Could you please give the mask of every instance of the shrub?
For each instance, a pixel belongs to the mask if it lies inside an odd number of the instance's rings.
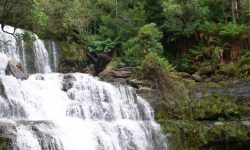
[[[189,56],[178,55],[172,62],[173,62],[176,67],[176,70],[183,72],[193,73],[198,70],[195,69],[197,68],[194,68],[192,59],[190,58],[189,57]]]
[[[140,65],[146,55],[151,52],[156,53],[160,56],[163,52],[163,47],[160,42],[160,40],[162,37],[162,33],[157,29],[156,24],[152,23],[151,24],[143,25],[145,26],[141,27],[136,37],[133,38],[129,40],[124,44],[123,43],[123,48],[125,51],[125,62],[129,65]]]
[[[60,42],[59,45],[60,43],[59,47],[60,45],[60,50],[62,50],[63,58],[64,60],[71,61],[81,61],[86,58],[86,53],[84,49],[79,45],[73,42]]]
[[[228,97],[217,96],[213,96],[211,97],[207,97],[203,98],[200,100],[195,104],[194,119],[201,120],[212,120],[225,119],[229,119],[235,117],[239,117],[240,114],[239,113],[238,107],[236,103],[235,99]]]
[[[246,26],[242,24],[228,23],[229,24],[221,25],[219,35],[226,37],[228,37],[232,39],[237,39],[241,38],[241,36],[245,35],[247,31],[247,27]]]
[[[150,53],[146,55],[144,60],[141,65],[141,77],[150,81],[151,81],[152,85],[156,88],[163,92],[166,92],[171,87],[171,83],[169,75],[169,72],[174,69],[172,65],[166,60],[165,59],[160,57],[155,53]]]
[[[88,51],[90,52],[94,52],[98,54],[103,53],[111,52],[113,48],[114,49],[119,43],[119,42],[118,38],[117,38],[113,40],[109,38],[105,39],[98,36],[89,36],[88,39]]]
[[[237,77],[239,74],[239,68],[238,63],[234,62],[231,62],[227,64],[221,66],[219,71],[218,72],[222,74],[226,75],[226,77]]]
[[[242,73],[244,75],[249,75],[250,73],[250,52],[248,51],[242,51],[243,54],[242,55],[240,59],[240,73]]]

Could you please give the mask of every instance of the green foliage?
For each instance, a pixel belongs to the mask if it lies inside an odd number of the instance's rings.
[[[192,58],[188,57],[190,56],[186,56],[178,55],[180,56],[176,56],[178,57],[171,62],[174,64],[174,65],[176,69],[177,70],[182,72],[193,73],[197,70],[193,67],[193,63]]]
[[[39,7],[48,18],[47,17],[46,27],[43,31],[46,33],[52,34],[55,38],[67,40],[69,36],[70,37],[74,36],[72,31],[73,29],[82,34],[84,34],[84,30],[87,25],[88,19],[87,15],[85,14],[84,5],[78,0],[71,0],[73,1],[64,0],[58,1],[60,0],[41,0],[37,2]]]
[[[200,102],[196,103],[195,112],[195,116],[194,114],[195,119],[198,119],[203,120],[205,119],[212,120],[210,119],[215,120],[222,118],[230,119],[228,118],[233,117],[240,115],[239,114],[238,107],[235,100],[229,97],[213,96],[215,97],[208,97],[200,100],[198,101]]]
[[[125,62],[130,65],[139,65],[147,54],[151,52],[160,55],[163,53],[163,47],[160,42],[160,40],[162,37],[162,33],[157,29],[156,24],[152,23],[151,24],[143,25],[145,26],[141,27],[139,31],[137,36],[129,40],[125,43],[124,42],[123,49],[124,47],[126,57],[125,58]]]
[[[210,132],[211,136],[211,138],[217,138],[223,140],[227,140],[227,141],[231,140],[235,140],[239,142],[242,141],[247,140],[248,135],[247,134],[246,130],[245,129],[240,127],[241,126],[234,125],[236,124],[225,123],[225,125],[219,126],[221,125],[217,126],[214,126]]]
[[[209,8],[210,11],[209,12],[208,20],[214,21],[217,22],[227,22],[228,20],[232,20],[232,16],[231,12],[232,14],[230,7],[231,9],[231,1],[227,0],[203,0],[205,1],[205,5]]]
[[[239,52],[242,48],[246,47],[247,33],[247,27],[243,24],[238,24],[232,23],[224,24],[220,23],[216,24],[217,23],[206,22],[205,24],[201,26],[200,30],[201,30],[200,36],[202,40],[189,51],[195,56],[196,60],[200,58],[205,58],[211,60],[211,62],[217,63],[219,62],[223,62],[223,60],[233,60],[234,58],[238,58]]]
[[[105,53],[113,51],[111,50],[114,49],[119,43],[119,42],[117,38],[114,40],[108,39],[110,38],[104,39],[103,39],[97,36],[89,36],[88,43],[88,51],[90,52],[94,52],[98,54],[101,53]]]
[[[85,53],[82,47],[79,45],[75,43],[65,42],[60,42],[60,50],[62,51],[63,57],[65,60],[70,61],[82,61],[84,60],[86,56],[85,57]]]
[[[122,41],[125,41],[132,37],[136,35],[140,27],[145,24],[145,13],[144,6],[141,2],[137,1],[122,1],[98,0],[88,0],[89,4],[85,7],[89,12],[87,13],[91,14],[91,16],[90,23],[91,21],[90,27],[87,27],[92,30],[90,32],[95,34],[99,34],[104,38],[108,38],[113,39],[118,38]]]
[[[220,122],[220,125],[205,123],[197,123],[192,121],[184,120],[166,120],[161,122],[164,132],[171,134],[169,142],[169,148],[172,150],[186,149],[187,150],[196,150],[200,149],[201,146],[209,143],[210,142],[218,141],[228,143],[232,141],[238,143],[242,142],[247,141],[249,140],[249,136],[246,134],[249,132],[249,128],[246,128],[237,124],[233,122]]]
[[[146,55],[144,61],[143,61],[141,66],[142,72],[144,72],[143,76],[146,78],[150,78],[151,76],[151,79],[155,78],[154,75],[155,72],[157,75],[157,72],[152,71],[154,70],[162,72],[162,74],[168,74],[169,72],[174,70],[174,67],[165,59],[160,57],[155,53],[150,53]]]
[[[140,77],[144,79],[149,80],[155,88],[159,89],[160,91],[164,93],[169,91],[171,89],[172,85],[171,81],[169,77],[169,72],[173,70],[174,69],[172,65],[166,60],[165,59],[160,57],[155,53],[150,53],[146,55],[145,58],[142,63],[140,73],[141,71]]]
[[[194,55],[196,60],[198,60],[204,56],[206,47],[201,43],[200,45],[195,45],[194,48],[190,49],[189,50],[192,55]]]
[[[217,96],[215,93],[211,96],[201,97],[200,99],[196,99],[196,95],[192,96],[192,90],[195,90],[183,83],[181,79],[170,76],[168,77],[172,84],[171,88],[171,92],[167,94],[162,97],[162,102],[158,105],[154,105],[157,120],[176,119],[199,120],[216,120],[225,119],[225,120],[238,118],[242,115],[237,102],[234,98],[229,97],[225,96]],[[206,83],[206,86],[210,85]],[[216,87],[211,87],[214,88]]]
[[[250,73],[250,52],[246,50],[241,52],[243,53],[239,61],[240,71],[241,74],[244,75],[249,75]]]
[[[231,23],[231,22],[226,24],[220,23],[216,24],[216,23],[207,22],[201,26],[201,31],[202,29],[205,33],[206,40],[211,43],[212,42],[218,43],[219,38],[227,38],[231,40],[236,40],[242,38],[247,38],[246,35],[248,30],[246,26],[247,25],[241,24]]]
[[[217,36],[220,31],[220,27],[218,26],[221,24],[217,24],[213,22],[205,22],[202,26],[201,24],[201,29],[205,31],[207,35],[208,34],[210,36]]]
[[[205,6],[204,5],[202,1],[198,0],[181,1],[169,0],[164,0],[162,4],[163,12],[163,13],[165,17],[165,21],[163,25],[164,30],[165,29],[176,37],[181,36],[189,37],[194,34],[200,23],[201,23],[206,20],[205,19],[209,11],[207,7]]]
[[[238,63],[234,62],[230,62],[230,63],[222,65],[218,71],[217,72],[217,73],[225,75],[227,78],[230,77],[237,77],[239,74],[239,67]]]
[[[43,11],[40,8],[37,2],[38,1],[30,0],[15,1],[9,0],[0,0],[0,23],[4,25],[11,25],[15,27],[19,27],[31,30],[33,30],[38,27],[38,30],[41,26],[41,28],[45,27],[45,24],[47,20],[47,18]]]
[[[162,0],[140,0],[143,1],[145,5],[145,9],[146,13],[147,22],[153,22],[157,24],[157,25],[161,25],[163,21],[162,9],[161,4],[162,6]]]
[[[246,36],[245,35],[247,31],[247,29],[245,25],[241,24],[230,23],[228,24],[222,25],[220,30],[222,30],[219,33],[219,35],[226,37],[228,37],[232,39],[238,39],[242,36]]]

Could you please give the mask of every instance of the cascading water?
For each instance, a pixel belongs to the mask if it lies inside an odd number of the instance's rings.
[[[43,73],[47,73],[53,71],[57,71],[57,69],[55,65],[58,63],[56,58],[57,58],[58,53],[54,42],[49,42],[49,45],[48,50],[45,47],[44,41],[40,40],[35,34],[19,29],[14,30],[14,28],[10,26],[4,26],[4,30],[3,32],[1,28],[0,30],[0,60],[1,64],[0,65],[0,73],[3,74],[9,60],[14,59],[22,63],[24,68],[24,71],[28,73],[37,73],[35,72]],[[27,50],[26,45],[29,45],[23,40],[22,35],[26,33],[25,32],[30,34],[30,36],[33,36],[34,40],[33,45],[34,45],[31,51],[26,52]],[[53,51],[53,59],[50,60],[48,52],[49,51]],[[8,33],[12,33],[13,34],[8,34]]]
[[[57,64],[56,49],[55,43],[49,41],[49,46],[37,38],[34,44],[36,64],[37,72],[42,72],[47,74],[36,73],[30,76],[28,80],[19,80],[11,76],[0,74],[0,136],[3,131],[5,135],[11,137],[14,150],[166,150],[167,148],[164,136],[161,134],[160,127],[154,120],[154,112],[148,103],[136,94],[134,89],[128,86],[122,85],[114,85],[100,81],[99,79],[86,74],[77,73],[71,74],[47,73],[50,69],[55,70]],[[14,49],[7,48],[5,52],[1,47],[0,58],[0,64],[4,67],[9,60],[14,58],[20,60],[25,67],[24,61],[28,67],[30,62],[25,60],[27,55],[23,52],[26,49],[21,49],[22,54],[17,52],[16,43],[12,42]],[[6,39],[2,35],[6,35],[2,32],[0,39]],[[45,47],[50,47],[48,53]],[[53,54],[52,59],[47,55]],[[55,61],[51,64],[51,59]]]
[[[52,73],[43,75],[39,74],[32,75],[29,79],[24,81],[18,80],[11,76],[0,75],[0,79],[2,86],[2,94],[0,98],[0,116],[2,120],[8,120],[12,127],[8,132],[17,136],[14,144],[15,149],[28,150],[39,150],[43,149],[48,150],[137,150],[166,150],[166,145],[160,131],[160,127],[154,121],[153,111],[147,102],[136,95],[131,87],[125,86],[115,86],[108,83],[102,82],[92,76],[80,73],[63,75],[63,74]]]
[[[46,73],[51,72],[51,69],[49,65],[49,58],[47,50],[45,48],[43,41],[41,40],[36,36],[35,37],[36,39],[34,43],[35,58],[35,62],[36,66],[38,72]]]

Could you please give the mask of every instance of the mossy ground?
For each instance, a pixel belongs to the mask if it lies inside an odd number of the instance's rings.
[[[230,122],[226,121],[227,122],[200,122],[188,120],[166,120],[162,122],[160,122],[163,126],[163,131],[169,135],[169,148],[172,150],[178,150],[182,149],[189,150],[194,150],[199,149],[205,145],[206,145],[212,142],[220,142],[225,143],[225,147],[228,144],[232,143],[235,143],[234,146],[240,148],[243,143],[249,142],[250,138],[249,136],[250,132],[250,127],[245,126],[239,123],[234,121]]]

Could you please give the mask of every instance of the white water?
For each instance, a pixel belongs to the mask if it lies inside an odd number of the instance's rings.
[[[162,135],[161,134],[159,125],[154,122],[153,111],[147,102],[136,95],[131,87],[125,86],[114,86],[108,83],[102,82],[92,76],[80,73],[63,75],[63,74],[52,73],[43,75],[41,74],[32,75],[28,80],[22,81],[10,76],[1,75],[0,78],[5,93],[0,98],[0,120],[10,120],[15,122],[10,124],[15,127],[15,130],[10,129],[10,133],[17,135],[15,148],[23,150],[42,150],[42,146],[47,150],[132,150],[163,150],[167,149]]]
[[[53,50],[54,55],[52,56],[53,58],[51,62],[49,60],[48,50],[45,47],[44,42],[37,37],[37,35],[30,33],[34,38],[34,40],[33,45],[34,45],[32,50],[27,52],[26,44],[24,40],[23,41],[22,36],[25,32],[29,32],[20,29],[16,29],[14,32],[14,28],[10,26],[4,26],[4,31],[6,31],[10,33],[14,33],[15,36],[12,35],[2,31],[0,28],[0,74],[4,74],[4,69],[6,69],[9,60],[14,59],[20,61],[23,65],[24,69],[26,73],[36,73],[34,72],[46,73],[57,70],[57,56],[54,56],[55,55],[57,55],[57,50],[54,42],[51,42],[52,46],[51,47],[52,52]],[[0,26],[1,28],[1,23]]]
[[[73,74],[69,74],[49,73],[57,70],[58,60],[58,54],[56,44],[52,41],[41,41],[34,33],[35,40],[31,51],[27,50],[25,41],[21,40],[17,40],[11,35],[0,30],[0,70],[0,130],[4,125],[4,134],[13,137],[13,149],[16,150],[166,150],[167,146],[164,138],[160,131],[160,127],[154,120],[154,113],[149,104],[135,93],[134,89],[128,86],[114,85],[100,81],[90,75],[77,73]],[[31,73],[37,73],[30,76],[28,80],[19,80],[11,76],[5,76],[5,70],[9,60],[15,59],[21,62],[26,72]],[[5,30],[9,32],[13,32],[14,28],[6,25]],[[26,32],[18,28],[14,34],[22,34]]]
[[[34,49],[33,47],[35,54],[35,62],[37,70],[37,72],[43,73],[47,73],[51,72],[51,69],[49,65],[49,58],[48,53],[46,49],[42,40],[40,40],[36,35],[35,37],[36,39],[34,43]]]

